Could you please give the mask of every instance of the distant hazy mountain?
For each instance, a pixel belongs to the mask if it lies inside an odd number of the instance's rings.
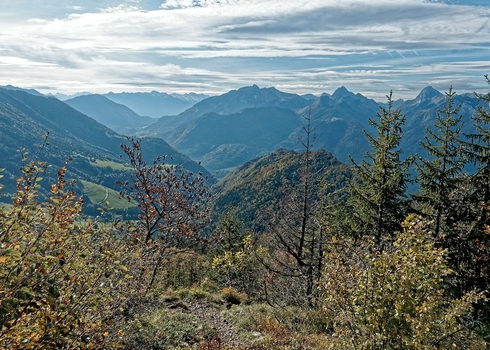
[[[239,112],[247,108],[266,107],[278,107],[290,109],[297,109],[302,108],[308,105],[308,101],[298,95],[282,92],[272,87],[268,88],[260,88],[256,85],[254,85],[230,91],[220,96],[214,96],[203,100],[179,115],[178,119],[181,124],[191,121],[206,113],[213,112],[218,114],[225,115]]]
[[[301,144],[297,138],[305,136],[301,125],[310,114],[317,139],[315,145],[316,149],[322,148],[334,152],[342,161],[346,161],[349,153],[357,160],[361,158],[369,146],[365,139],[363,129],[369,129],[368,118],[374,118],[378,109],[378,103],[359,94],[353,94],[343,87],[338,89],[333,95],[324,94],[315,100],[307,100],[300,96],[281,92],[274,88],[261,89],[254,85],[203,100],[178,116],[160,118],[158,122],[144,129],[140,134],[162,137],[174,147],[194,159],[202,161],[203,165],[211,171],[221,171],[218,176],[222,176],[231,169],[251,159],[258,157],[281,147],[289,149],[301,150]]]
[[[189,93],[182,94],[174,93],[169,94],[169,95],[177,99],[191,103],[193,105],[209,97],[211,96],[205,94]]]
[[[223,213],[229,203],[235,207],[237,217],[245,222],[253,230],[261,231],[269,221],[271,213],[278,209],[285,197],[291,193],[291,189],[296,188],[301,181],[302,168],[304,164],[304,154],[297,152],[280,149],[260,158],[249,161],[231,172],[213,186],[213,204],[215,213]],[[329,183],[333,184],[333,189],[344,187],[352,175],[348,166],[340,162],[330,153],[319,149],[311,154],[310,170],[312,175],[310,184],[311,188],[316,188],[309,193],[319,196],[325,189],[320,186],[319,178],[327,179]],[[317,200],[318,196],[312,200]]]
[[[227,168],[233,168],[249,160],[277,149],[279,143],[290,135],[290,133],[301,125],[298,115],[291,110],[277,107],[258,107],[245,109],[237,113],[226,115],[214,113],[206,113],[193,121],[176,129],[167,137],[167,141],[192,158],[201,160],[203,165],[210,171],[223,170]]]
[[[62,101],[65,101],[69,99],[72,99],[79,96],[87,95],[91,95],[93,93],[87,92],[77,92],[79,93],[71,94],[66,94],[60,93],[50,94],[46,95],[49,96],[54,97]]]
[[[135,131],[139,137],[154,137],[163,138],[178,151],[189,155],[194,160],[199,160],[212,171],[220,171],[220,177],[243,163],[279,148],[301,151],[300,138],[305,136],[302,127],[306,117],[310,117],[315,136],[314,149],[324,149],[332,153],[341,161],[346,162],[350,154],[358,163],[370,148],[364,132],[376,132],[368,122],[369,118],[375,119],[380,106],[386,106],[385,102],[379,103],[360,94],[355,94],[342,87],[336,90],[332,95],[324,94],[314,100],[309,100],[294,94],[283,93],[274,88],[260,88],[255,85],[231,91],[222,95],[206,98],[176,116],[167,116],[160,118],[152,125],[138,129],[141,120],[150,120],[138,116],[129,109],[102,96],[95,95],[78,97],[69,101],[72,105],[117,130]],[[402,142],[403,157],[417,152],[426,157],[420,147],[420,141],[424,138],[426,128],[433,128],[437,112],[445,107],[446,96],[432,87],[427,87],[413,100],[396,100],[396,105],[406,116],[406,124],[402,127],[405,136]],[[471,118],[475,113],[478,100],[473,94],[455,95],[455,106],[461,104],[460,112],[464,121],[464,131],[470,132],[474,129]],[[153,93],[149,94],[112,94],[112,96],[138,98],[161,98],[164,94]],[[77,138],[84,140],[92,135],[81,135]],[[90,144],[97,144],[97,140],[85,140]]]
[[[415,99],[405,101],[397,106],[406,116],[406,122],[404,128],[405,136],[402,142],[402,146],[405,154],[412,154],[416,152],[423,156],[427,155],[420,149],[420,143],[424,138],[426,128],[433,129],[438,111],[445,109],[446,99],[446,95],[429,86],[422,90]],[[453,108],[460,105],[459,114],[463,117],[462,120],[464,124],[462,131],[468,133],[474,132],[474,127],[471,118],[476,113],[479,102],[477,97],[473,94],[463,94],[459,95],[455,95],[453,102]]]
[[[308,106],[298,111],[298,113],[303,121],[309,116],[311,117],[311,126],[315,129],[313,133],[315,137],[314,147],[327,150],[336,156],[340,160],[344,162],[348,161],[348,155],[350,155],[356,160],[360,160],[368,149],[369,145],[365,138],[364,130],[372,130],[368,122],[368,118],[375,118],[377,110],[379,110],[378,103],[359,94],[355,94],[348,91],[344,86],[335,91],[332,95],[324,94]],[[297,139],[304,136],[304,132],[302,128],[298,128],[285,140],[279,146],[291,149],[300,150],[301,146]]]
[[[309,101],[314,100],[316,100],[318,97],[312,94],[303,94],[305,95],[301,95],[301,97]]]
[[[10,85],[5,85],[7,86],[0,86],[0,88],[2,88],[7,90],[18,91],[23,91],[32,95],[39,96],[43,96],[43,94],[34,89],[26,89]]]
[[[269,88],[260,88],[256,85],[254,85],[230,91],[222,95],[210,97],[205,99],[178,115],[170,117],[168,116],[160,118],[157,122],[140,134],[165,138],[175,138],[171,135],[177,127],[191,123],[199,117],[207,113],[215,113],[221,115],[227,115],[237,113],[245,109],[263,107],[278,107],[288,109],[298,109],[308,105],[308,101],[298,95],[281,92],[273,87]]]
[[[24,148],[33,158],[38,152],[36,145],[42,143],[42,135],[49,131],[49,139],[50,145],[40,154],[40,159],[52,165],[54,169],[63,165],[66,157],[74,158],[68,167],[70,177],[87,180],[109,187],[114,187],[116,178],[124,176],[121,172],[124,168],[125,158],[119,158],[123,153],[120,148],[120,144],[127,142],[125,138],[94,120],[55,98],[32,95],[22,91],[0,89],[0,147],[2,151],[0,157],[0,167],[6,169],[3,174],[2,184],[6,185],[5,193],[13,190],[19,167],[21,163],[21,158],[17,150]],[[149,161],[154,157],[167,154],[172,157],[171,163],[180,163],[192,171],[204,170],[198,164],[169,146],[164,140],[153,138],[144,138],[142,142],[142,147],[145,158]],[[52,170],[50,177],[55,175],[57,170]]]
[[[154,118],[140,116],[129,108],[121,104],[116,103],[101,95],[93,94],[91,95],[83,95],[64,101],[69,105],[77,110],[119,133],[129,135],[134,134],[136,129],[149,125],[155,122]]]
[[[208,95],[191,93],[187,94],[170,94],[153,91],[149,93],[144,93],[140,92],[136,93],[113,93],[111,92],[104,95],[109,99],[117,103],[125,105],[141,116],[148,116],[153,118],[157,118],[168,115],[176,115],[184,111],[200,101],[208,97]]]
[[[325,149],[335,155],[340,161],[347,162],[350,154],[358,163],[371,148],[365,137],[365,131],[375,134],[376,130],[369,124],[369,118],[376,120],[381,105],[386,107],[386,102],[380,103],[359,94],[355,94],[342,87],[336,90],[332,95],[323,94],[315,100],[308,101],[296,95],[282,93],[274,88],[260,89],[256,86],[244,88],[204,100],[177,116],[160,118],[157,123],[145,129],[142,134],[152,135],[162,137],[179,150],[189,155],[214,171],[219,170],[224,174],[242,162],[260,156],[277,148],[301,150],[300,137],[305,137],[301,125],[309,115],[315,136],[314,149]],[[395,108],[400,109],[406,116],[406,122],[402,129],[405,135],[401,145],[404,157],[417,152],[426,157],[419,144],[424,137],[426,128],[433,128],[437,112],[443,109],[446,102],[446,96],[432,87],[426,87],[414,100],[397,100]],[[470,132],[474,129],[471,118],[475,113],[478,100],[472,93],[455,96],[455,106],[461,104],[460,114],[463,115],[464,124],[463,131]],[[267,105],[280,107],[275,110],[269,108],[242,108],[246,106]],[[293,108],[302,105],[302,109]]]

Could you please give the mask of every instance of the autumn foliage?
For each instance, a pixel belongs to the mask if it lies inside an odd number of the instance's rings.
[[[0,210],[0,347],[6,349],[52,349],[61,348],[66,349],[95,348],[107,345],[107,338],[117,338],[117,330],[112,327],[115,323],[115,312],[124,302],[126,296],[125,281],[131,277],[125,273],[127,269],[121,262],[122,247],[121,240],[95,222],[79,220],[83,203],[65,181],[66,166],[58,170],[58,182],[52,185],[48,199],[39,204],[39,184],[48,166],[39,162],[30,162],[23,166],[22,175],[17,182],[17,193],[10,208]]]

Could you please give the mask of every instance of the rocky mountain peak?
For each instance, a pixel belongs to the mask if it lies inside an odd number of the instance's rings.
[[[435,97],[439,97],[443,94],[431,86],[428,86],[422,90],[416,98],[415,101],[418,103],[422,103],[430,100]]]
[[[343,86],[339,88],[331,95],[332,99],[336,100],[340,100],[353,94],[347,90],[344,86]]]

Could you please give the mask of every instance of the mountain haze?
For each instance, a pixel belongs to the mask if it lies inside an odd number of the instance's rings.
[[[184,94],[170,94],[153,91],[149,93],[129,93],[125,92],[121,93],[115,93],[111,92],[103,95],[112,101],[126,106],[134,111],[141,116],[148,116],[153,118],[157,118],[168,115],[176,115],[184,111],[200,101],[208,97],[207,95],[194,93]]]
[[[239,112],[247,108],[270,107],[278,107],[288,109],[297,109],[308,105],[308,101],[298,95],[281,92],[273,87],[269,88],[260,88],[256,85],[254,85],[230,91],[222,95],[206,98],[185,111],[174,117],[162,117],[153,125],[145,130],[142,135],[161,137],[165,139],[169,138],[175,138],[175,136],[170,136],[177,127],[191,123],[196,119],[207,113],[214,113],[222,115],[227,115]]]
[[[273,88],[261,89],[256,86],[244,88],[204,100],[177,117],[159,119],[157,123],[143,130],[141,134],[159,136],[168,141],[172,146],[196,160],[200,160],[210,171],[220,171],[219,178],[231,169],[249,160],[271,152],[278,148],[301,150],[300,138],[305,136],[302,125],[309,115],[316,136],[315,149],[323,149],[333,152],[342,161],[347,161],[349,154],[359,161],[369,148],[363,129],[372,130],[367,118],[375,118],[378,110],[378,103],[359,94],[353,94],[343,87],[338,89],[332,95],[326,94],[310,101],[293,94],[285,94]],[[250,104],[255,105],[269,104],[269,106],[239,109]],[[239,111],[229,114],[225,112],[233,110]]]
[[[214,113],[206,113],[192,122],[175,129],[167,138],[169,143],[194,159],[200,159],[205,167],[211,171],[215,171],[237,166],[252,158],[269,153],[278,148],[278,144],[294,130],[302,124],[298,115],[291,110],[277,107],[260,107],[245,109],[237,113],[226,115]]]
[[[230,91],[222,95],[208,98],[196,104],[192,107],[179,115],[179,121],[184,122],[192,120],[206,113],[211,112],[225,115],[239,112],[244,109],[248,108],[265,107],[279,107],[289,109],[298,109],[307,106],[309,101],[296,94],[285,93],[278,90],[273,87],[267,88],[260,88],[256,85],[254,85]]]
[[[2,182],[5,186],[5,192],[13,192],[21,159],[17,151],[22,148],[30,153],[30,158],[38,157],[56,169],[62,166],[68,157],[73,159],[68,166],[68,174],[70,178],[85,180],[114,189],[116,179],[127,176],[127,170],[125,157],[121,158],[122,152],[119,145],[127,142],[126,138],[53,97],[35,96],[22,91],[0,89],[0,146],[2,150],[0,157],[0,167],[5,169]],[[168,154],[173,164],[180,163],[192,171],[206,171],[191,159],[172,148],[163,140],[156,138],[142,138],[142,148],[145,158],[148,162],[154,157]],[[37,157],[38,149],[37,145],[43,142],[42,135],[49,131],[49,144]],[[51,171],[51,175],[47,175],[49,183],[54,180],[55,171]]]
[[[43,94],[34,89],[26,89],[10,85],[5,85],[7,86],[0,86],[0,88],[6,89],[7,90],[18,91],[22,91],[28,93],[32,95],[39,96],[43,96]]]
[[[149,126],[142,126],[154,119],[141,117],[128,107],[110,100],[104,96],[140,98],[152,96],[160,100],[164,94],[159,93],[90,95],[76,97],[66,102],[88,115],[121,133],[134,134],[139,137],[154,137],[166,140],[175,150],[164,153],[180,152],[189,156],[222,177],[231,170],[250,160],[267,154],[279,148],[301,151],[300,139],[304,137],[303,123],[310,118],[314,136],[313,149],[324,149],[330,152],[342,162],[347,162],[350,154],[358,163],[370,148],[365,136],[365,131],[375,134],[376,130],[369,124],[369,119],[376,119],[381,106],[386,107],[386,101],[377,102],[362,95],[353,93],[342,86],[330,95],[325,93],[319,97],[304,95],[307,99],[298,95],[281,92],[273,87],[263,88],[254,85],[230,91],[222,95],[205,98],[178,115],[161,117]],[[419,145],[427,128],[433,128],[438,112],[445,107],[446,96],[429,85],[412,100],[396,100],[393,108],[398,108],[407,116],[403,130],[405,136],[402,141],[403,157],[417,152],[425,156]],[[460,112],[464,122],[463,132],[473,132],[472,118],[479,103],[477,97],[471,94],[454,96],[455,106],[461,104]],[[97,147],[104,138],[80,125],[83,134],[74,134],[78,139]],[[160,144],[161,149],[171,149],[164,141],[155,139],[148,144]],[[145,99],[148,108],[158,108],[150,104],[150,99]],[[190,94],[189,101],[201,98]],[[7,91],[20,93],[20,87]],[[119,151],[118,147],[111,146],[107,148]],[[56,131],[57,125],[46,129]],[[93,125],[93,131],[101,127]]]
[[[368,118],[375,118],[377,111],[379,111],[378,103],[359,94],[354,94],[348,91],[344,86],[335,91],[332,95],[324,94],[317,99],[308,106],[298,111],[297,112],[303,121],[310,116],[316,139],[313,146],[317,149],[321,148],[327,150],[344,162],[348,161],[348,155],[350,155],[356,160],[360,160],[369,147],[364,134],[364,130],[372,131],[372,127],[368,124]],[[302,128],[298,128],[291,133],[289,137],[279,145],[285,148],[299,150],[301,146],[298,141],[304,134]]]
[[[114,102],[102,95],[94,94],[89,95],[83,95],[64,101],[68,105],[115,131],[122,134],[134,134],[137,129],[151,124],[155,122],[154,118],[147,117],[143,117],[137,114],[129,108],[124,105]]]

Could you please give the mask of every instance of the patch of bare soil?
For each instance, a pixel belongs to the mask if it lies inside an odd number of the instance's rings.
[[[182,312],[194,315],[211,328],[216,331],[216,337],[211,341],[215,344],[211,349],[219,349],[223,347],[228,348],[239,348],[243,345],[235,329],[223,316],[219,308],[215,306],[208,305],[199,301],[194,300],[190,301],[178,301],[174,303],[170,303],[166,306],[170,309],[182,309]]]
[[[195,301],[188,302],[188,311],[216,330],[217,334],[217,341],[219,341],[221,346],[238,347],[242,345],[237,333],[233,326],[225,319],[218,308]]]

